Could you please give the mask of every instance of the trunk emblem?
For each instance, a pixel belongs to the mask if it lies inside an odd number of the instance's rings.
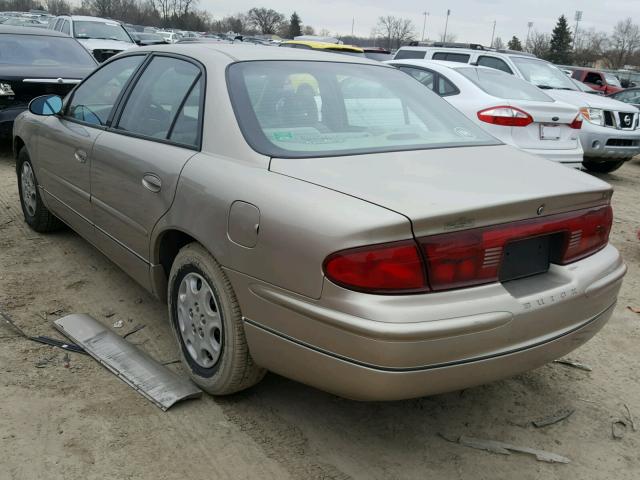
[[[541,215],[544,211],[545,205],[543,204],[539,206],[537,210],[537,215]]]
[[[552,117],[552,121],[558,121],[559,119],[559,117]]]
[[[62,84],[64,82],[63,78],[57,78],[57,83]]]

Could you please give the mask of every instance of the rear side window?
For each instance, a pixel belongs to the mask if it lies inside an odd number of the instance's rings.
[[[453,95],[460,93],[457,87],[449,80],[441,75],[427,69],[418,68],[403,66],[399,67],[399,69],[413,77],[428,88],[436,93],[441,97]]]
[[[499,70],[509,74],[513,74],[512,70],[509,67],[503,60],[495,57],[489,56],[479,56],[477,63],[479,66],[483,66]]]
[[[115,104],[130,77],[145,57],[141,55],[123,57],[113,61],[98,70],[80,85],[74,93],[67,111],[67,115],[76,120],[94,125],[105,126]]]
[[[492,69],[464,67],[455,70],[463,75],[485,92],[495,97],[507,99],[520,100],[527,100],[547,102],[553,102],[553,99],[547,95],[541,90],[527,82],[502,72]]]
[[[128,98],[117,126],[118,129],[158,139],[169,139],[174,122],[180,121],[180,132],[184,131],[194,117],[196,127],[198,123],[198,111],[186,110],[183,107],[189,99],[191,103],[190,107],[199,104],[199,92],[197,97],[189,97],[201,76],[200,69],[192,63],[174,58],[162,57],[156,57],[151,62],[140,77]]]
[[[70,26],[69,21],[64,21],[61,28],[61,32],[66,34],[69,35],[70,33]]]
[[[464,63],[468,63],[471,55],[465,54],[446,52],[435,52],[432,57],[433,60],[449,61],[453,62]]]
[[[424,59],[427,51],[400,49],[396,54],[394,58],[395,60],[410,59]]]

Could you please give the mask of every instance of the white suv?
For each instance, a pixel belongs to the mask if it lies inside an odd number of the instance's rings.
[[[494,68],[519,77],[539,87],[556,100],[571,104],[579,108],[585,120],[580,131],[580,138],[584,152],[583,166],[590,171],[601,172],[610,172],[616,170],[626,161],[640,153],[640,111],[631,105],[605,97],[589,94],[580,90],[570,78],[554,65],[527,53],[487,49],[478,45],[473,48],[430,47],[401,47],[396,53],[394,60],[412,59],[421,59],[458,62]]]
[[[50,22],[49,28],[66,34],[75,37],[99,62],[103,62],[112,56],[123,51],[137,46],[129,34],[120,22],[108,19],[86,16],[60,16]]]

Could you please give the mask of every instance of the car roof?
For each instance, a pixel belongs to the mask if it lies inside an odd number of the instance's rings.
[[[486,48],[481,49],[479,48],[442,47],[436,46],[403,46],[398,50],[427,51],[435,50],[441,52],[471,54],[476,53],[480,55],[490,54],[491,55],[512,57],[516,56],[541,60],[534,55],[526,52],[498,50]]]
[[[165,45],[142,47],[127,53],[135,53],[149,51],[173,53],[186,55],[202,61],[211,56],[224,56],[229,59],[228,63],[243,61],[272,60],[325,61],[345,63],[353,63],[384,66],[379,62],[362,57],[347,56],[341,54],[303,49],[270,47],[252,45],[217,43],[195,43],[181,43]]]
[[[296,40],[289,40],[281,43],[281,45],[292,44],[299,44],[308,46],[314,49],[322,50],[323,49],[338,50],[342,50],[361,53],[365,50],[359,47],[351,45],[337,44],[333,43],[316,41]]]
[[[10,26],[0,25],[0,34],[35,35],[42,36],[61,37],[70,38],[69,35],[56,31],[48,29],[27,27],[17,26]]]

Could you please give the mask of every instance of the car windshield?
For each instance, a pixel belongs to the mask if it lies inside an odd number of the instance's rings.
[[[553,99],[538,88],[533,85],[511,75],[500,71],[488,68],[479,68],[466,67],[455,69],[488,94],[500,98],[518,100],[526,100],[546,102],[553,102]]]
[[[604,74],[607,84],[613,86],[618,87],[622,87],[620,82],[619,79],[612,74],[608,73],[604,73]]]
[[[333,62],[279,61],[254,61],[234,63],[228,70],[228,83],[236,117],[247,141],[256,151],[272,157],[297,158],[425,149],[443,147],[500,144],[497,140],[487,134],[446,102],[411,78],[398,70],[382,66]]]
[[[124,41],[122,42],[133,43],[124,29],[119,23],[113,22],[81,21],[74,21],[73,25],[74,31],[74,36],[79,39],[102,39]]]
[[[57,66],[68,66],[95,67],[96,64],[89,52],[73,39],[67,37],[27,35],[0,34],[0,64],[5,65]]]
[[[514,56],[510,58],[515,64],[522,75],[527,81],[541,88],[546,89],[577,90],[577,88],[566,75],[559,69],[550,63],[537,59]]]

